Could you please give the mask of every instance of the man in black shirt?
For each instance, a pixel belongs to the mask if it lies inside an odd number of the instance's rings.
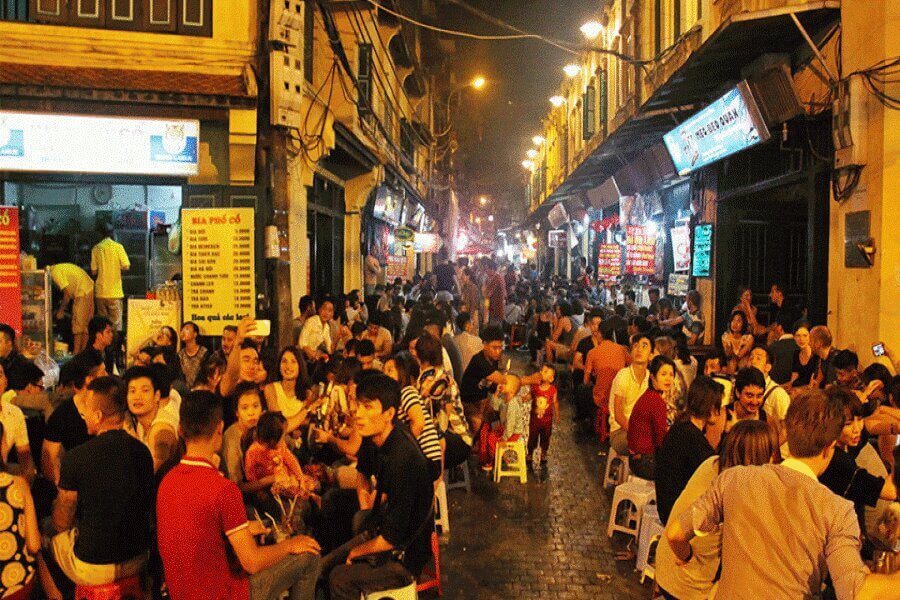
[[[123,430],[126,411],[124,384],[116,377],[101,377],[90,383],[82,412],[88,433],[94,435],[94,439],[74,448],[63,457],[60,471],[59,494],[54,504],[52,520],[58,534],[51,541],[52,556],[63,573],[77,585],[102,585],[138,574],[146,565],[151,538],[150,527],[154,507],[152,458],[146,446]]]
[[[438,264],[432,269],[436,279],[436,291],[446,291],[457,295],[459,288],[456,277],[456,270],[454,266],[448,259],[448,255],[446,249],[441,249],[438,255]]]
[[[378,448],[374,460],[376,484],[372,512],[377,525],[369,540],[350,549],[346,564],[334,568],[329,577],[331,600],[358,600],[363,593],[397,588],[410,584],[419,574],[430,556],[430,537],[433,530],[433,489],[426,458],[407,428],[394,424],[400,404],[400,385],[381,374],[364,378],[357,386],[356,428],[362,437],[370,440]]]
[[[484,329],[481,336],[484,343],[483,351],[474,355],[464,373],[460,385],[460,398],[463,403],[466,416],[473,432],[480,429],[483,415],[487,407],[487,401],[489,394],[493,392],[498,384],[503,383],[504,377],[500,370],[499,362],[503,351],[504,334],[500,326],[489,326]]]
[[[8,381],[7,385],[8,389],[19,390],[24,389],[26,382],[24,379],[24,366],[30,361],[19,352],[16,347],[16,334],[14,329],[5,323],[0,323],[0,365],[3,369]]]
[[[588,326],[591,334],[578,342],[573,358],[573,380],[575,387],[576,420],[592,419],[596,407],[593,400],[593,384],[584,384],[584,370],[585,360],[589,352],[603,340],[603,335],[600,330],[602,322],[602,313],[598,308],[591,311],[588,317]]]

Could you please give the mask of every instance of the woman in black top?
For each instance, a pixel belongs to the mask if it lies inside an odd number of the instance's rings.
[[[681,414],[669,430],[655,456],[655,479],[657,503],[660,519],[663,523],[667,522],[673,505],[700,464],[716,452],[703,434],[707,425],[716,423],[721,413],[721,403],[724,387],[709,377],[701,376],[695,379],[688,391],[685,412]]]
[[[808,328],[805,324],[797,325],[794,335],[795,341],[799,348],[794,352],[791,370],[792,372],[790,384],[785,387],[801,387],[809,385],[818,370],[819,362],[819,357],[812,350],[810,346],[809,332]]]

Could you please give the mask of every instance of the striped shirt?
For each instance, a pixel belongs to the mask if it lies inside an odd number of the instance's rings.
[[[414,386],[405,386],[401,392],[401,403],[400,410],[398,415],[401,421],[407,425],[411,424],[409,412],[411,408],[417,405],[421,407],[424,415],[424,426],[417,439],[422,450],[427,459],[434,462],[441,462],[441,449],[439,440],[430,411],[426,410],[420,395]]]

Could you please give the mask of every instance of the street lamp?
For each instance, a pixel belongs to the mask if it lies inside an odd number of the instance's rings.
[[[545,138],[543,136],[539,135],[535,135],[532,139],[533,143],[537,146],[541,146],[545,142]]]
[[[594,19],[583,24],[580,28],[581,33],[589,40],[595,40],[604,31],[604,26],[599,22]]]
[[[485,196],[481,196],[479,200],[481,205],[484,206],[488,203],[488,198]]]
[[[489,222],[493,222],[494,220],[494,215],[492,214],[488,216],[488,220]]]
[[[538,151],[537,150],[532,148],[528,150],[526,154],[527,154],[528,159],[532,160],[536,159],[538,155]]]
[[[567,64],[563,69],[563,70],[567,77],[572,78],[576,77],[577,75],[581,73],[581,68],[579,65],[572,63],[574,64]]]
[[[523,167],[524,168],[534,172],[536,164],[535,166],[534,161],[530,160],[525,160],[521,163]]]
[[[549,100],[552,105],[557,108],[561,107],[562,105],[566,103],[566,98],[560,95],[553,95]]]
[[[448,95],[447,99],[445,112],[446,114],[445,122],[447,125],[445,130],[436,134],[436,137],[442,137],[448,134],[452,127],[450,120],[451,103],[455,95],[459,95],[465,89],[470,88],[479,91],[485,88],[487,81],[483,76],[477,76],[469,82],[461,85],[452,90]]]
[[[486,80],[483,76],[478,76],[473,79],[469,85],[476,90],[481,90],[486,84]]]

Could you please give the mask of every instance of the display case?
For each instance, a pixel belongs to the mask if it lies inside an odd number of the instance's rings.
[[[51,286],[49,269],[21,271],[22,281],[21,287],[22,299],[22,348],[30,347],[30,353],[35,355],[42,351],[53,357],[56,350],[51,342],[53,339],[51,311]]]

